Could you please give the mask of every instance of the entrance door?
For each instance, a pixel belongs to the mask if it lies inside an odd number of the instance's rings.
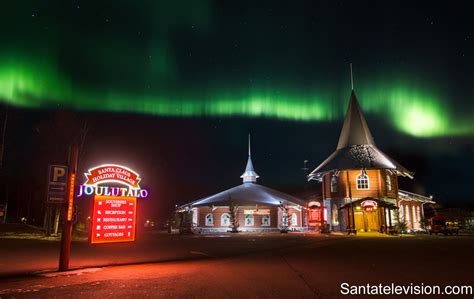
[[[355,225],[355,229],[358,231],[365,231],[366,229],[364,217],[364,212],[362,211],[356,211],[355,213],[354,211]]]
[[[372,211],[366,211],[364,212],[367,220],[367,230],[370,231],[379,231],[381,225],[379,219],[379,215],[378,210],[374,210]]]

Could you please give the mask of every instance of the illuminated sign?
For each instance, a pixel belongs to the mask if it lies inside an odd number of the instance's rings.
[[[80,197],[85,195],[108,196],[119,196],[124,197],[124,196],[140,198],[146,198],[149,192],[145,189],[141,189],[139,183],[141,179],[138,173],[124,166],[112,164],[105,164],[103,165],[97,166],[90,169],[85,173],[86,181],[84,184],[79,186],[77,197]],[[105,183],[109,183],[125,185],[127,187],[98,186],[99,184],[103,184]]]
[[[359,205],[362,207],[364,207],[365,211],[370,212],[377,208],[377,202],[373,200],[365,200]]]
[[[135,197],[107,196],[94,196],[92,225],[91,234],[91,244],[103,243],[124,242],[135,241],[136,216],[136,208],[137,200]]]
[[[126,167],[118,165],[112,164],[105,164],[89,169],[88,173],[85,174],[87,180],[84,185],[96,185],[100,183],[118,183],[123,184],[129,186],[134,189],[140,189],[139,184],[141,179],[137,173],[130,169]]]
[[[125,196],[141,198],[146,198],[148,195],[148,191],[145,189],[134,189],[123,187],[96,186],[80,185],[78,192],[77,197],[80,197],[86,195],[109,196]]]
[[[70,176],[69,181],[68,198],[67,217],[67,221],[72,221],[73,216],[73,212],[74,194],[75,174],[76,173],[71,173]]]
[[[309,224],[313,226],[317,224],[315,223],[320,223],[321,221],[321,209],[319,208],[310,208],[309,210],[308,208],[309,220]]]
[[[365,201],[361,202],[360,206],[363,207],[376,207],[378,205],[376,201],[372,200],[363,200]]]
[[[244,214],[247,215],[247,214],[254,215],[270,215],[270,209],[257,209],[253,210],[244,210]]]

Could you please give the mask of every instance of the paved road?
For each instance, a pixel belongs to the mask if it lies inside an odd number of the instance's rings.
[[[179,261],[106,267],[86,272],[73,273],[69,275],[52,277],[32,276],[0,279],[0,297],[5,298],[30,298],[63,297],[86,298],[117,297],[151,297],[174,298],[178,297],[211,298],[314,298],[345,297],[340,294],[340,284],[344,282],[352,284],[383,283],[439,285],[474,285],[473,268],[474,237],[425,236],[417,237],[355,237],[293,234],[283,235],[279,234],[261,235],[248,234],[225,237],[183,237],[176,236],[160,237],[168,243],[174,243],[176,250],[175,257],[184,252],[189,253]],[[171,248],[164,246],[156,248],[150,244],[149,251]],[[138,249],[145,250],[144,245],[137,245]],[[193,260],[185,260],[195,256],[201,257]],[[114,252],[126,252],[126,248]]]
[[[92,245],[86,242],[73,242],[71,246],[71,255],[70,268],[77,268],[138,263],[184,260],[208,257],[223,257],[252,252],[308,244],[317,240],[335,239],[336,237],[326,235],[322,236],[315,233],[304,234],[300,233],[292,233],[288,234],[272,233],[264,235],[260,234],[225,234],[191,235],[187,236],[146,233],[137,237],[137,242],[109,244],[98,244]],[[49,271],[57,269],[60,243],[56,241],[45,241],[18,239],[0,239],[0,257],[7,257],[0,260],[0,277],[6,277],[14,275],[42,271]]]

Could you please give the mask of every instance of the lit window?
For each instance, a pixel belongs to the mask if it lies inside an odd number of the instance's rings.
[[[358,176],[357,177],[356,181],[357,185],[357,189],[369,189],[369,179],[368,175],[364,172],[360,172],[362,173]]]
[[[254,226],[254,216],[251,214],[246,214],[245,217],[245,226]]]
[[[405,219],[409,224],[411,221],[411,217],[409,207],[408,205],[405,205],[405,209],[404,213],[405,215]]]
[[[286,227],[287,225],[288,227],[288,215],[285,211],[285,213],[283,213],[282,218],[282,225]]]
[[[230,224],[230,215],[227,213],[225,213],[221,215],[221,226],[229,226]]]
[[[270,226],[270,215],[262,215],[262,226]]]
[[[331,178],[330,185],[330,191],[333,193],[338,191],[338,185],[337,176],[333,175]]]
[[[338,219],[339,219],[338,213],[338,209],[336,204],[333,204],[332,207],[332,214],[331,212],[332,218],[332,222],[334,225],[338,225],[339,223]]]
[[[195,209],[192,209],[192,221],[194,226],[198,225],[198,213],[197,208],[193,208]]]
[[[213,214],[209,213],[208,213],[205,218],[205,222],[206,226],[213,226],[214,224]]]
[[[295,213],[293,213],[291,217],[291,224],[292,226],[296,226],[298,225],[297,218],[297,214]]]
[[[388,191],[391,191],[392,189],[391,179],[389,174],[387,174],[386,177],[386,187]]]

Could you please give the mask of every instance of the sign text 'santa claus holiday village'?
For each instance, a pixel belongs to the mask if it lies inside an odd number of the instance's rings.
[[[111,182],[123,184],[135,189],[139,189],[139,183],[141,179],[137,173],[130,169],[123,166],[117,165],[107,164],[109,165],[103,165],[90,169],[88,173],[85,174],[87,179],[86,183],[83,185],[96,185],[100,183],[104,183]]]
[[[85,173],[86,181],[84,184],[79,186],[77,197],[93,195],[93,206],[90,237],[90,242],[94,244],[101,243],[126,242],[135,240],[136,220],[137,202],[137,198],[144,198],[148,196],[148,191],[145,189],[141,189],[139,184],[141,179],[138,173],[126,167],[112,164],[105,164],[89,169],[88,173]],[[110,187],[103,184],[111,184]],[[121,185],[125,187],[115,186]]]

